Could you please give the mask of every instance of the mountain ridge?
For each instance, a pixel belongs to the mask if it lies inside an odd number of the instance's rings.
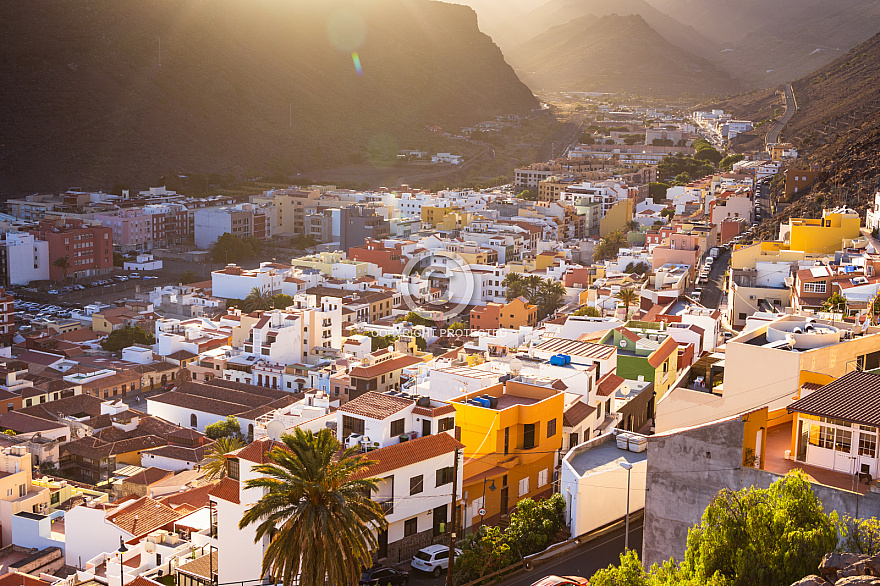
[[[426,124],[465,125],[500,114],[525,114],[538,105],[536,98],[516,76],[490,38],[478,30],[476,13],[470,8],[426,0],[334,0],[317,4],[308,0],[139,0],[34,0],[25,4],[2,0],[4,19],[0,20],[0,43],[7,57],[0,65],[0,105],[7,121],[0,129],[0,184],[5,192],[64,188],[71,185],[105,186],[117,182],[147,183],[172,170],[243,174],[297,171],[362,158],[375,144],[394,145],[425,132]]]

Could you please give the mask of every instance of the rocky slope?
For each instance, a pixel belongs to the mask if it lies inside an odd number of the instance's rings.
[[[522,78],[533,90],[551,89],[559,90],[630,92],[653,96],[704,95],[724,95],[741,89],[737,82],[708,62],[667,41],[639,15],[620,16],[615,14],[599,18],[589,15],[552,28],[506,52],[508,60]]]
[[[466,7],[425,0],[124,0],[1,0],[0,5],[0,88],[0,191],[7,193],[72,186],[105,187],[117,181],[144,184],[170,171],[251,173],[284,172],[361,160],[371,145],[405,144],[407,136],[424,132],[427,124],[453,125],[471,123],[499,114],[522,114],[537,106],[536,99],[505,62],[499,49],[478,29],[476,15]]]

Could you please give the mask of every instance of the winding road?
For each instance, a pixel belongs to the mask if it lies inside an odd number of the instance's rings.
[[[784,113],[780,120],[778,120],[767,134],[765,138],[765,145],[770,144],[778,143],[781,132],[785,126],[797,110],[797,104],[794,96],[792,84],[790,83],[785,85],[784,91],[786,104],[786,108]]]

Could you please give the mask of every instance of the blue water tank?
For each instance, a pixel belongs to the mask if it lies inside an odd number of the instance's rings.
[[[555,355],[550,357],[550,364],[554,366],[564,366],[565,364],[565,357],[562,355]]]
[[[476,397],[474,400],[479,403],[482,407],[486,408],[490,408],[491,403],[487,398],[481,397]]]

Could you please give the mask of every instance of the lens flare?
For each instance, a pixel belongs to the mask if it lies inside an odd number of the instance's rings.
[[[358,52],[354,51],[356,52],[352,52],[352,58],[354,65],[356,71],[358,76],[363,76],[363,70],[359,56]]]

